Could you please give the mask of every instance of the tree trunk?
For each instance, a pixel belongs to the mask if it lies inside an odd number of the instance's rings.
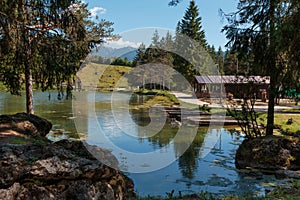
[[[26,100],[26,112],[29,114],[34,114],[33,103],[33,91],[32,84],[33,86],[32,75],[32,71],[31,67],[27,66],[25,68],[25,78]]]
[[[276,2],[273,0],[269,0],[270,6],[270,11],[269,15],[270,21],[270,36],[269,57],[270,55],[267,68],[268,67],[270,78],[270,87],[269,94],[268,111],[267,124],[266,135],[273,135],[274,121],[274,111],[276,92],[275,94],[277,73],[276,62],[276,56],[275,35],[275,15],[274,17],[275,12]]]
[[[266,135],[273,135],[274,121],[274,115],[275,97],[276,97],[275,90],[276,87],[275,86],[276,83],[273,77],[271,77],[270,83],[269,94],[268,109],[267,124]]]

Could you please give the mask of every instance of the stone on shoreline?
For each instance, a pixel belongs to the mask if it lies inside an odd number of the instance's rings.
[[[54,143],[50,141],[46,143],[37,139],[30,143],[13,144],[11,143],[0,143],[0,199],[11,200],[18,199],[22,200],[35,199],[57,200],[68,199],[87,199],[120,200],[131,199],[135,197],[133,181],[118,170],[118,161],[109,151],[95,146],[91,146],[79,141],[62,140]],[[22,114],[0,116],[0,125],[1,129],[0,134],[4,132],[14,131],[18,133],[17,137],[23,138],[22,134],[26,134],[27,137],[45,136],[51,129],[51,123],[37,116]],[[97,159],[89,152],[97,153]]]
[[[244,140],[242,144],[239,147],[236,153],[235,164],[238,169],[244,169],[248,168],[259,169],[263,171],[268,173],[272,173],[280,177],[300,178],[300,142],[296,139],[288,139],[283,137],[275,136],[266,136],[266,137],[249,140]]]
[[[18,133],[33,137],[42,136],[46,136],[52,128],[52,123],[47,120],[32,114],[22,113],[16,113],[18,114],[10,115],[0,115],[0,132],[10,131],[14,131]]]

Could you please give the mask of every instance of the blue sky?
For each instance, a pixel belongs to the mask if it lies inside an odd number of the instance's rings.
[[[183,16],[189,4],[189,0],[184,0],[175,7],[169,7],[168,4],[169,0],[85,0],[85,2],[89,4],[88,9],[90,9],[92,13],[96,13],[101,18],[114,22],[115,33],[120,34],[123,38],[119,45],[128,46],[126,45],[134,46],[134,42],[136,45],[141,42],[147,43],[148,42],[136,40],[140,36],[144,36],[147,33],[136,32],[136,28],[140,30],[148,27],[154,27],[154,29],[147,29],[151,36],[156,27],[165,30],[175,30],[177,23]],[[224,51],[224,46],[226,43],[226,39],[224,33],[219,33],[226,22],[222,22],[219,12],[220,8],[226,12],[230,12],[234,11],[239,0],[195,0],[196,4],[198,5],[199,13],[202,18],[202,26],[205,31],[207,40],[210,45],[214,45],[217,49],[220,45]],[[134,39],[128,39],[125,35],[134,35],[135,40],[128,42],[127,40],[134,40]],[[165,33],[161,33],[162,37]],[[150,35],[147,39],[151,39]]]

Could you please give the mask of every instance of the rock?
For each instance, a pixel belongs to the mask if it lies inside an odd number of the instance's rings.
[[[52,125],[48,120],[44,119],[32,114],[20,113],[16,113],[18,114],[10,115],[0,115],[0,132],[12,131],[29,136],[34,137],[40,136],[44,137],[48,134],[52,127]]]
[[[287,122],[286,123],[287,125],[291,125],[294,121],[293,122],[293,118],[289,118]]]
[[[267,136],[269,137],[258,138],[250,140],[244,140],[237,150],[235,160],[235,164],[238,169],[243,169],[250,168],[259,169],[265,172],[270,173],[276,174],[279,176],[291,177],[296,178],[300,178],[300,171],[300,144],[298,140],[294,140],[276,136]]]
[[[279,170],[275,171],[275,173],[276,177],[281,178],[290,178],[299,179],[300,177],[300,172],[299,170],[295,171],[291,170]]]
[[[12,200],[17,199],[56,199],[104,199],[111,200],[116,199],[120,200],[129,199],[134,196],[134,186],[132,181],[123,174],[117,170],[109,167],[105,165],[95,158],[86,150],[85,146],[82,142],[63,140],[58,142],[45,145],[37,144],[16,145],[10,144],[4,144],[0,145],[0,199]],[[93,148],[95,152],[99,152],[100,157],[107,162],[112,166],[117,167],[118,163],[115,157],[109,151],[93,146],[88,147]]]

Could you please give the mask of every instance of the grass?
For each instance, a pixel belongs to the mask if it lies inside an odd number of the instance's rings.
[[[176,105],[173,101],[168,98],[170,97],[164,96],[155,95],[151,98],[150,98],[145,102],[141,105],[137,105],[133,106],[133,109],[148,109],[153,106],[172,106]]]
[[[203,192],[203,191],[198,194],[182,195],[180,191],[178,195],[174,195],[174,190],[171,191],[166,193],[166,196],[157,196],[153,197],[153,196],[142,197],[138,197],[137,200],[271,200],[276,198],[277,199],[299,199],[299,195],[298,197],[292,197],[291,194],[287,195],[284,195],[283,196],[284,191],[280,189],[276,192],[282,195],[282,196],[275,194],[277,193],[272,193],[268,195],[265,197],[255,197],[248,195],[243,196],[245,197],[238,197],[234,195],[230,195],[221,197],[216,197],[211,194],[212,193],[207,192]],[[298,193],[300,192],[295,192]]]
[[[141,95],[151,95],[167,97],[172,103],[173,101],[173,104],[179,105],[180,103],[178,99],[177,99],[175,95],[171,94],[167,91],[161,90],[154,90],[156,89],[152,90],[143,89],[139,90],[136,90],[135,93]]]
[[[170,192],[166,192],[166,194],[164,197],[160,196],[156,196],[140,197],[136,198],[139,200],[274,200],[272,199],[296,200],[300,199],[300,181],[298,180],[294,180],[287,185],[285,186],[278,186],[264,197],[256,197],[249,195],[245,194],[247,195],[239,197],[232,195],[217,197],[213,196],[212,194],[208,192],[202,191],[198,194],[187,195],[183,195],[179,191],[178,194],[174,194],[174,189]]]
[[[17,144],[24,145],[29,143],[29,141],[25,139],[17,137],[16,138],[12,138],[11,143],[12,144]]]
[[[121,77],[125,74],[132,70],[132,68],[131,67],[121,66],[108,66],[104,72],[103,73],[100,79],[98,85],[97,83],[97,88],[102,91],[111,91],[114,87],[121,88],[128,88],[128,83],[127,78]]]
[[[275,113],[274,118],[274,124],[276,129],[281,128],[282,130],[291,134],[300,132],[300,115],[295,114],[283,113]],[[267,113],[259,113],[259,123],[260,123],[266,126],[267,122]],[[293,119],[293,123],[291,124],[287,124],[288,119],[289,119],[291,118]]]
[[[299,113],[300,115],[300,109],[296,109],[290,108],[292,109],[286,109],[282,110],[282,112],[289,113]]]
[[[169,91],[154,90],[150,90],[142,89],[144,90],[139,90],[135,91],[136,94],[143,95],[148,95],[150,98],[145,102],[141,105],[136,105],[132,107],[135,109],[148,109],[153,106],[170,106],[179,105],[180,103],[176,97],[174,97],[176,96],[167,92]]]
[[[121,78],[124,74],[132,70],[132,68],[131,67],[121,66],[116,66],[101,64],[91,62],[89,63],[88,63],[86,67],[85,67],[77,73],[77,75],[80,79],[82,83],[82,85],[89,87],[95,88],[96,86],[101,92],[107,91],[111,91],[116,87],[128,87],[127,79],[126,78],[122,79]]]
[[[190,109],[199,109],[199,106],[194,104],[189,103],[179,100],[180,105],[185,108]]]

